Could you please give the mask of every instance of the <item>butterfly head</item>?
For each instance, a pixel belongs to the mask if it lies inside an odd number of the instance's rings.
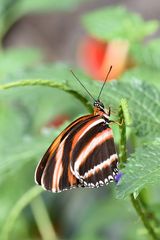
[[[100,100],[96,100],[94,103],[94,107],[100,110],[104,110],[104,105]]]
[[[103,116],[103,118],[109,119],[111,111],[111,110],[110,106],[108,110],[107,111],[104,107],[104,105],[100,100],[96,100],[94,103],[94,114],[97,115]]]
[[[103,103],[99,100],[96,100],[94,103],[94,114],[97,115],[98,114],[99,115],[103,115],[105,112]]]

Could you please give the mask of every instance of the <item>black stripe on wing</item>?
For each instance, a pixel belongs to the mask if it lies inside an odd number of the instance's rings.
[[[93,127],[88,130],[80,139],[77,143],[75,147],[74,148],[72,155],[72,166],[73,166],[75,162],[78,157],[79,153],[82,152],[86,145],[89,144],[90,140],[95,138],[97,134],[103,131],[103,130],[108,128],[107,125],[104,125],[104,121],[102,119],[102,121]]]
[[[86,159],[84,164],[81,165],[79,169],[79,173],[80,175],[84,175],[86,171],[86,169],[93,169],[94,167],[95,166],[101,163],[106,157],[109,158],[109,156],[110,156],[116,153],[115,147],[114,145],[113,138],[112,138],[108,140],[106,144],[106,141],[100,145],[99,145],[92,151],[90,153]],[[93,159],[93,161],[90,160]]]
[[[101,123],[98,124],[81,138],[81,139],[76,145],[73,151],[71,162],[73,168],[75,172],[76,177],[80,179],[82,186],[87,187],[98,187],[108,183],[108,182],[113,181],[114,177],[118,171],[117,168],[118,157],[117,157],[112,131],[107,124]]]
[[[41,178],[45,167],[48,160],[50,156],[50,154],[48,150],[47,151],[40,162],[39,163],[36,169],[35,174],[35,182],[40,185],[41,185]]]
[[[75,135],[90,121],[96,117],[94,116],[93,116],[88,119],[83,120],[85,121],[78,122],[78,124],[76,124],[72,130],[71,130],[66,138],[63,151],[62,163],[63,169],[63,174],[61,176],[59,183],[59,189],[61,190],[70,188],[70,184],[68,176],[67,178],[68,172],[68,167],[70,170],[70,156],[72,147],[72,143]],[[77,179],[75,186],[77,187],[79,184],[79,180]]]

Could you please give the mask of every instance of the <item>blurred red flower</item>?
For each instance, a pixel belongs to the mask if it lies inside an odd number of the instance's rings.
[[[111,65],[113,66],[112,70],[109,76],[108,80],[115,79],[121,75],[128,66],[129,62],[128,51],[129,53],[129,45],[128,41],[116,40],[108,42],[104,42],[91,37],[86,37],[81,43],[79,48],[78,51],[78,61],[87,74],[91,76],[92,78],[103,81],[105,79],[107,72]]]
[[[51,121],[47,123],[46,127],[49,128],[57,128],[61,126],[64,122],[69,120],[69,116],[65,114],[60,114],[62,115],[58,115],[54,117]]]

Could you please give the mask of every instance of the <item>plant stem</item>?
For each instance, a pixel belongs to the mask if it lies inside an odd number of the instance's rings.
[[[26,80],[18,81],[1,85],[0,86],[0,90],[3,90],[17,87],[30,86],[43,86],[55,88],[62,90],[69,93],[75,97],[77,99],[83,103],[85,107],[90,111],[88,112],[92,112],[92,107],[91,105],[85,97],[79,93],[72,89],[64,83],[59,83],[49,80],[33,79],[35,80]]]
[[[147,217],[154,222],[155,226],[158,227],[160,226],[160,223],[158,218],[156,218],[155,214],[151,210],[148,205],[147,202],[147,196],[146,189],[141,189],[143,190],[139,193],[138,197],[141,204],[144,210],[147,214]]]
[[[136,198],[138,199],[135,199],[132,193],[131,196],[130,194],[132,204],[134,207],[137,213],[140,217],[144,225],[148,231],[148,232],[153,239],[156,240],[160,240],[160,238],[159,238],[154,230],[154,229],[151,225],[149,220],[148,219],[146,215],[146,211],[145,213],[144,209],[142,209],[140,201],[140,199]]]
[[[123,168],[124,167],[126,162],[127,162],[127,158],[126,143],[126,126],[123,110],[122,106],[120,104],[119,116],[120,126],[119,124],[120,135],[119,150],[119,156],[120,168]]]
[[[3,227],[0,235],[1,239],[5,240],[9,240],[10,239],[10,235],[13,227],[17,218],[23,209],[36,197],[41,193],[43,189],[36,186],[35,186],[32,188],[22,196],[19,200],[15,205],[8,216],[8,217]]]
[[[150,220],[148,218],[149,213],[146,206],[144,208],[143,205],[145,203],[141,202],[141,197],[135,199],[133,194],[130,195],[130,196],[132,204],[135,209],[137,213],[140,217],[145,227],[150,235],[155,240],[160,240],[151,224]],[[119,148],[120,154],[120,166],[121,168],[125,167],[125,163],[127,162],[127,158],[126,143],[126,126],[125,121],[124,106],[125,108],[127,107],[122,105],[121,103],[119,113],[120,122],[122,123],[120,126],[120,144]]]
[[[31,205],[32,211],[38,227],[39,231],[41,234],[43,240],[55,240],[57,239],[56,234],[52,225],[50,218],[49,218],[47,210],[45,205],[43,201],[41,196],[39,195],[37,198],[32,201]]]

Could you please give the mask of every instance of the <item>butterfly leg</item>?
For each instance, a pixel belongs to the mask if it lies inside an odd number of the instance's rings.
[[[120,126],[122,126],[124,123],[124,121],[123,118],[121,122],[120,122],[112,120],[109,120],[109,124],[116,124]]]

